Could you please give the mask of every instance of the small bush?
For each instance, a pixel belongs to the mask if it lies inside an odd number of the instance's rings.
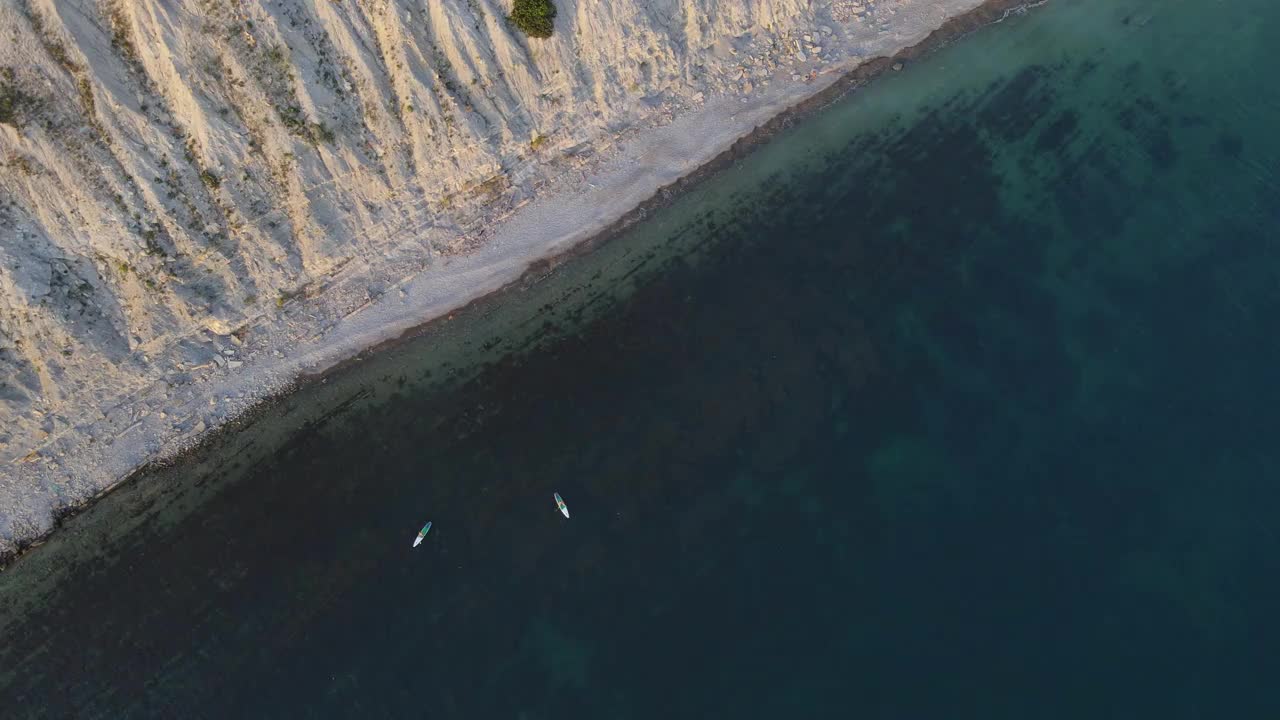
[[[113,48],[119,52],[128,60],[135,63],[138,61],[137,51],[132,40],[130,22],[122,6],[116,5],[111,7],[107,18],[111,27],[112,38],[111,43]]]
[[[169,257],[167,253],[157,240],[157,231],[153,228],[148,228],[142,232],[145,246],[145,254],[149,256]]]
[[[204,170],[200,173],[200,177],[204,184],[210,189],[215,190],[220,187],[221,181],[219,177],[208,170]]]
[[[34,110],[36,103],[35,98],[25,93],[17,87],[15,75],[11,68],[2,68],[0,72],[0,123],[8,124],[17,128],[21,128],[23,122]]]
[[[296,135],[309,138],[310,136],[303,112],[301,107],[296,105],[285,106],[277,107],[277,113],[282,122],[290,132]]]
[[[331,144],[335,142],[336,136],[334,132],[323,122],[311,124],[311,136],[312,144],[326,143]]]
[[[82,106],[86,114],[90,116],[91,122],[96,108],[92,87],[89,81],[86,77],[82,76],[77,79],[77,87]]]
[[[556,15],[556,8],[551,0],[515,0],[512,12],[508,17],[509,21],[528,36],[536,38],[547,38],[551,36],[554,28],[553,21]]]
[[[15,152],[9,154],[6,165],[16,168],[21,174],[28,177],[35,174],[35,169],[27,157]]]

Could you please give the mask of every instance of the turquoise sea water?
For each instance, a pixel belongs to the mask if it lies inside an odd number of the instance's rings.
[[[882,79],[804,123],[627,234],[505,303],[480,306],[450,325],[290,399],[207,454],[146,479],[69,523],[63,535],[0,577],[0,699],[20,716],[595,718],[687,717],[1078,718],[1279,717],[1280,561],[1280,371],[1274,320],[1280,313],[1280,84],[1280,5],[1260,0],[1053,0]],[[409,547],[425,520],[435,524],[420,548]],[[574,517],[558,514],[551,493],[562,494]],[[301,415],[304,430],[280,436]]]

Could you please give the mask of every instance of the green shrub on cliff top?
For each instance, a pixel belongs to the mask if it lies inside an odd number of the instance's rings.
[[[536,38],[545,38],[550,37],[553,31],[553,21],[556,15],[556,8],[551,0],[515,0],[512,12],[508,17],[511,22],[528,36]]]

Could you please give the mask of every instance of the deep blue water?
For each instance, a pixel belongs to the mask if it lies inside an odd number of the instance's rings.
[[[971,37],[851,95],[597,252],[566,267],[552,303],[517,295],[505,336],[524,338],[440,383],[438,334],[347,372],[340,391],[309,390],[282,404],[281,417],[307,406],[321,416],[284,440],[248,424],[255,451],[170,469],[150,483],[189,483],[201,500],[165,524],[119,533],[31,607],[1,609],[0,692],[19,713],[108,717],[783,718],[1178,718],[1279,716],[1280,488],[1280,342],[1273,328],[1280,313],[1280,89],[1268,75],[1280,62],[1280,6],[1270,2],[1060,0]],[[0,593],[49,570],[61,550],[43,547],[0,579]],[[70,522],[67,545],[104,531],[110,507]],[[495,332],[489,305],[462,316],[457,334]],[[615,272],[642,253],[648,259],[623,282],[598,282],[607,257]],[[436,525],[420,549],[408,545],[425,519]],[[557,514],[551,492],[563,494],[574,517]]]

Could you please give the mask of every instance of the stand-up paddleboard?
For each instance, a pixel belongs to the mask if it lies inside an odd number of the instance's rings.
[[[556,504],[560,511],[566,518],[571,517],[567,506],[559,494],[556,492],[553,493]]]
[[[417,547],[422,541],[432,527],[432,522],[429,520],[419,532],[413,543],[413,547]]]

